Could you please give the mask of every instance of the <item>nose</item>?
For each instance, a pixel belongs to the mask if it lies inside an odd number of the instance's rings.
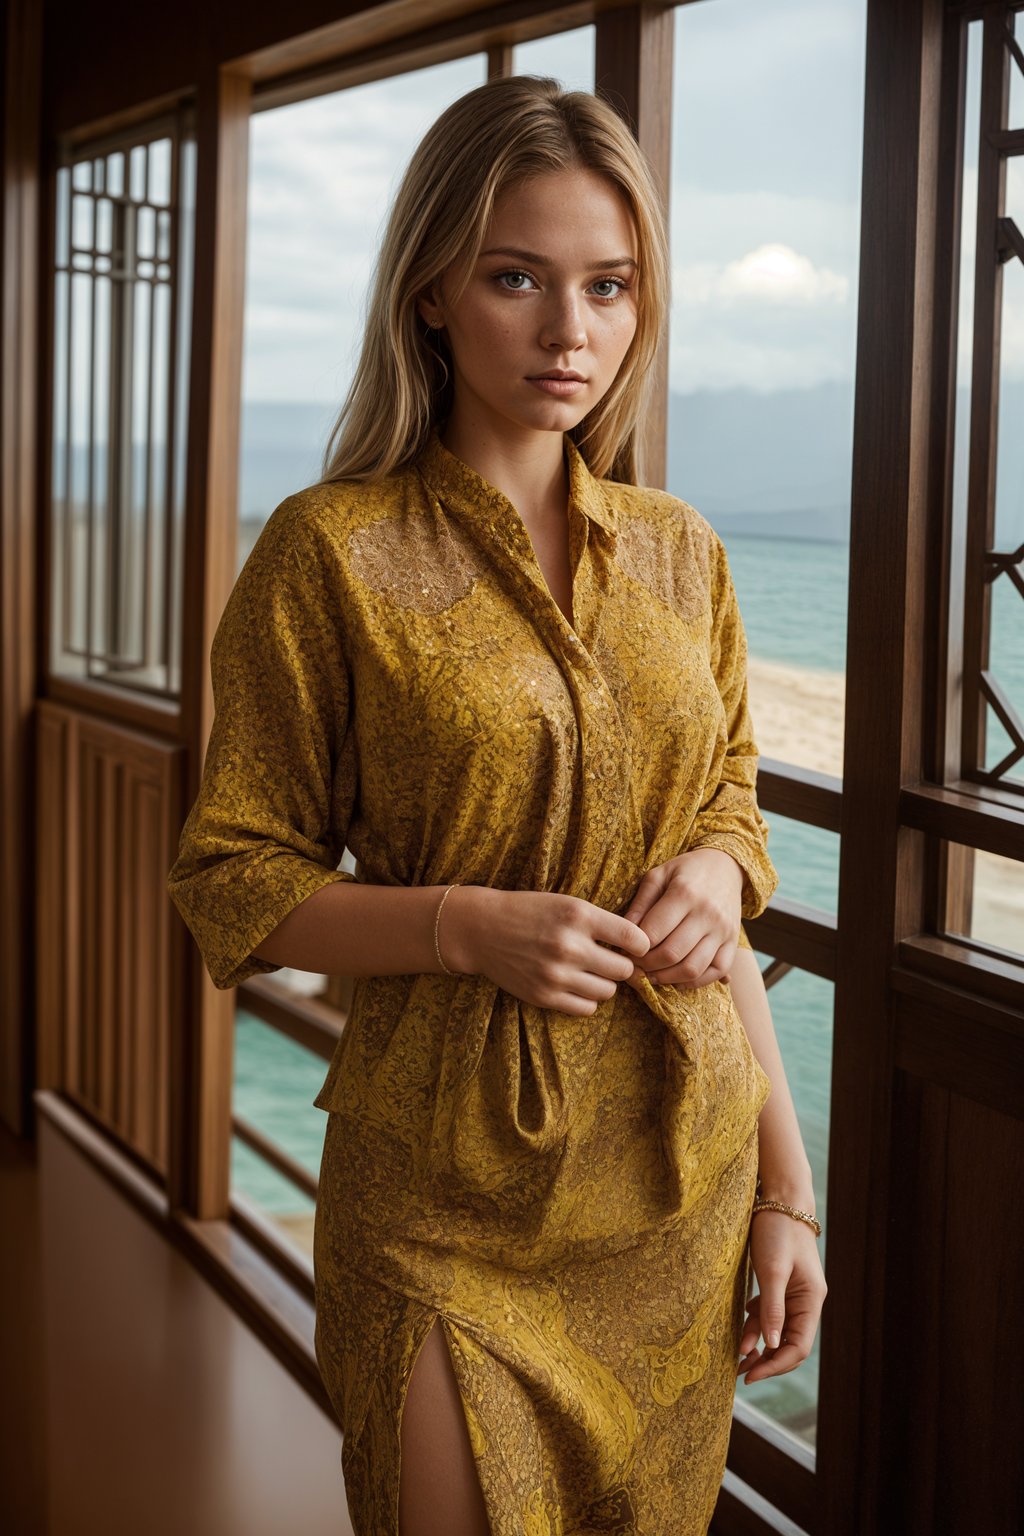
[[[553,294],[544,322],[541,338],[542,343],[546,348],[569,352],[586,345],[587,337],[583,305],[579,295],[573,289],[560,293]]]

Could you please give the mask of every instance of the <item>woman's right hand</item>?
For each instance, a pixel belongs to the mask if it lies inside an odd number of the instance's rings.
[[[632,977],[634,965],[650,948],[650,938],[637,924],[582,899],[562,893],[505,890],[470,885],[456,887],[447,896],[438,927],[438,942],[447,967],[464,974],[483,975],[522,1001],[574,1015],[592,1015],[600,1002],[613,996],[619,983]]]

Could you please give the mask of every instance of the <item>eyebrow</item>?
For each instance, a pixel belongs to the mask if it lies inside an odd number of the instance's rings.
[[[507,247],[490,248],[480,253],[481,257],[490,256],[503,256],[516,258],[539,266],[550,266],[554,264],[550,258],[523,249]],[[595,270],[599,268],[622,267],[638,268],[638,264],[632,257],[623,256],[615,258],[589,263],[585,270]]]

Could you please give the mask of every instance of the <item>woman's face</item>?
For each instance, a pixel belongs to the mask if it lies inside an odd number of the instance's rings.
[[[544,173],[506,189],[496,204],[466,290],[453,305],[447,299],[466,264],[448,270],[429,298],[417,301],[424,320],[443,323],[453,361],[454,414],[504,433],[512,429],[565,432],[590,412],[612,385],[636,329],[637,238],[631,211],[619,190],[601,174],[587,169]],[[582,381],[555,390],[532,381],[550,370],[574,371]]]

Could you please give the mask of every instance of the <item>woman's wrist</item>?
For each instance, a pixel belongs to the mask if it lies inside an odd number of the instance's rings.
[[[437,942],[443,962],[450,972],[467,975],[477,975],[475,934],[480,905],[492,892],[489,887],[455,884],[444,898],[442,892],[443,906],[437,926]]]
[[[811,1214],[815,1214],[814,1204],[815,1198],[812,1175],[809,1165],[804,1172],[790,1168],[776,1171],[761,1166],[759,1170],[758,1195],[762,1199],[779,1201]]]

